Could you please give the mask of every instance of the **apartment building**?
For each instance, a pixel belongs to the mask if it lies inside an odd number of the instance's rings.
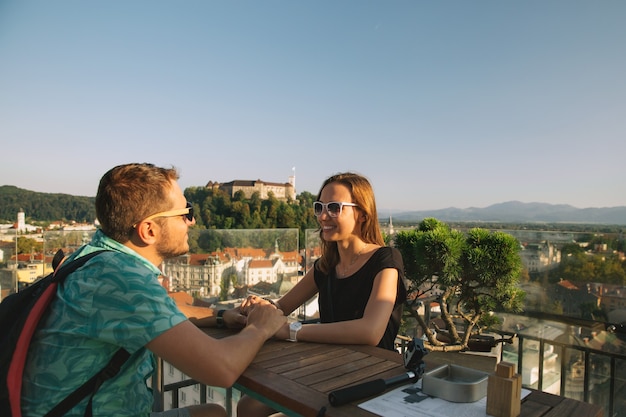
[[[223,287],[227,288],[234,284],[245,287],[249,287],[262,283],[274,283],[285,280],[292,281],[299,276],[301,268],[301,256],[295,251],[280,253],[276,248],[270,253],[262,249],[254,248],[226,248],[221,251],[217,251],[210,254],[189,254],[167,261],[164,265],[163,270],[169,281],[170,288],[175,291],[196,291],[204,297],[214,297],[220,295]]]

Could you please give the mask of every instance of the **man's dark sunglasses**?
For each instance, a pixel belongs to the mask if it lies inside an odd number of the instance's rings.
[[[178,209],[161,212],[151,215],[141,221],[147,221],[155,218],[164,217],[169,217],[184,216],[189,222],[193,222],[194,218],[194,210],[192,204],[188,201],[184,209]],[[135,228],[140,222],[134,225]]]

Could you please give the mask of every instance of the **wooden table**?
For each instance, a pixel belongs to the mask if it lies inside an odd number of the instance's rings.
[[[372,417],[376,415],[357,407],[364,399],[336,407],[329,404],[328,397],[329,392],[352,385],[381,378],[386,379],[406,373],[401,356],[394,352],[370,346],[321,344],[313,343],[294,343],[285,341],[269,340],[262,348],[253,362],[238,380],[234,387],[274,405],[279,405],[281,409],[307,417],[325,416],[330,417]],[[603,413],[602,407],[538,391],[533,391],[522,402],[521,417],[602,417]],[[203,330],[212,337],[219,338],[233,334],[233,330],[208,328]],[[427,355],[425,359],[427,371],[438,364],[429,363]],[[324,413],[319,411],[325,409]]]

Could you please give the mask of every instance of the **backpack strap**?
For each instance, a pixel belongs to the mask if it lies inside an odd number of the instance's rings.
[[[93,397],[98,389],[105,381],[115,376],[120,370],[122,366],[131,355],[124,348],[120,348],[114,355],[103,369],[82,385],[73,392],[46,414],[45,417],[61,417],[74,407],[84,398],[91,394],[84,416],[87,417],[92,417],[92,405]]]
[[[73,261],[56,267],[53,280],[40,295],[35,294],[36,299],[27,316],[17,340],[13,354],[11,358],[7,373],[7,381],[16,383],[8,383],[8,396],[10,400],[11,408],[14,415],[19,415],[22,383],[21,383],[30,343],[40,321],[48,307],[54,297],[58,283],[63,281],[70,273],[82,266],[90,259],[103,251],[97,251],[88,254]]]
[[[59,249],[54,256],[52,260],[52,267],[54,271],[56,271],[61,263],[66,258],[64,253],[62,249]]]

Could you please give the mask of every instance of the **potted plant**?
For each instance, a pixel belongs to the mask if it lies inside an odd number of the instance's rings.
[[[522,271],[522,262],[519,254],[520,246],[516,238],[504,232],[493,232],[480,228],[474,228],[465,233],[452,229],[446,224],[434,218],[425,218],[415,230],[398,232],[394,239],[395,246],[399,249],[403,257],[409,293],[406,312],[415,319],[428,341],[429,349],[434,350],[459,351],[471,349],[480,350],[499,342],[490,336],[480,335],[483,330],[497,322],[497,317],[491,313],[495,311],[521,311],[525,294],[517,285]],[[444,327],[434,328],[428,317],[418,314],[418,307],[422,300],[438,302]]]

